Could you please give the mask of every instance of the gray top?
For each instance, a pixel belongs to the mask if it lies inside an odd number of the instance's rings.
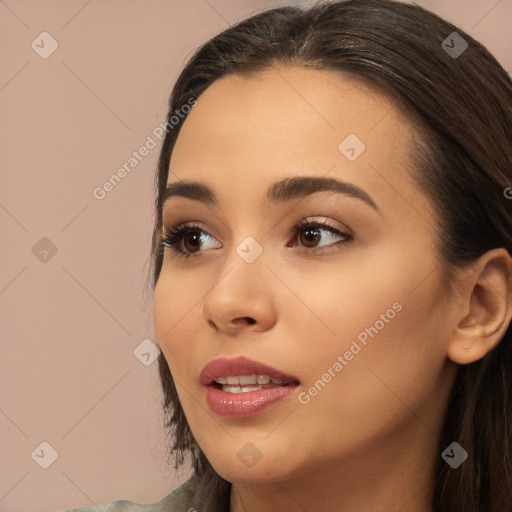
[[[140,504],[125,500],[117,500],[105,504],[88,506],[71,509],[64,512],[229,512],[229,504],[223,499],[218,496],[213,496],[209,491],[208,482],[208,478],[200,478],[192,476],[176,489],[156,503],[150,504]]]

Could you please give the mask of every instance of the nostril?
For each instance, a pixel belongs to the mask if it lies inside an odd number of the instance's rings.
[[[245,321],[249,324],[252,325],[256,323],[256,320],[250,317],[242,317],[235,319],[233,322],[237,324],[243,321]]]

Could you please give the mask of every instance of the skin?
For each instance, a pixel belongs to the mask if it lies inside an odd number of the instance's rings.
[[[457,367],[483,357],[502,338],[512,314],[506,299],[511,297],[511,257],[502,249],[490,251],[468,269],[460,270],[454,293],[450,293],[440,272],[433,243],[437,224],[430,200],[409,176],[409,148],[415,128],[385,95],[338,73],[277,65],[252,77],[230,76],[217,80],[201,95],[183,125],[171,159],[168,183],[189,179],[211,185],[220,201],[215,207],[185,198],[171,198],[165,205],[163,215],[165,229],[189,220],[206,230],[199,255],[180,259],[167,247],[155,291],[153,312],[156,336],[171,369],[185,413],[194,436],[217,472],[232,483],[231,511],[302,511],[306,510],[430,512],[435,466],[439,458],[438,439]],[[213,358],[246,355],[297,377],[301,384],[293,395],[251,418],[220,418],[209,410],[198,374]],[[272,206],[261,206],[267,186],[280,179],[297,176],[334,177],[361,187],[380,208],[378,212],[359,199],[326,191]],[[372,326],[397,302],[403,307],[306,405],[299,402],[297,394],[308,390],[349,349],[359,333]],[[322,230],[316,247],[304,235],[293,238],[292,227],[307,216],[354,235],[354,239],[336,247],[341,238]],[[351,132],[364,142],[366,150],[352,163],[337,148]],[[262,254],[250,265],[236,253],[236,247],[250,235],[264,248]],[[250,469],[239,460],[236,453],[250,441],[261,452],[261,459]],[[198,251],[188,237],[187,249]]]

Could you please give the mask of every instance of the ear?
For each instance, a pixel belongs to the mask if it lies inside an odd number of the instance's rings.
[[[483,255],[472,266],[473,270],[470,276],[456,284],[462,306],[455,328],[448,345],[448,357],[454,362],[460,364],[469,364],[482,358],[495,347],[502,339],[511,321],[512,315],[512,256],[503,248],[491,250]]]

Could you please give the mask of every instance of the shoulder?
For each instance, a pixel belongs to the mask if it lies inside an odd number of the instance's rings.
[[[124,500],[117,500],[105,504],[88,506],[71,509],[64,512],[175,512],[195,512],[196,505],[201,505],[201,512],[216,512],[218,509],[215,503],[211,503],[209,508],[204,509],[204,487],[205,481],[193,475],[176,489],[156,503],[150,504],[142,504]]]

